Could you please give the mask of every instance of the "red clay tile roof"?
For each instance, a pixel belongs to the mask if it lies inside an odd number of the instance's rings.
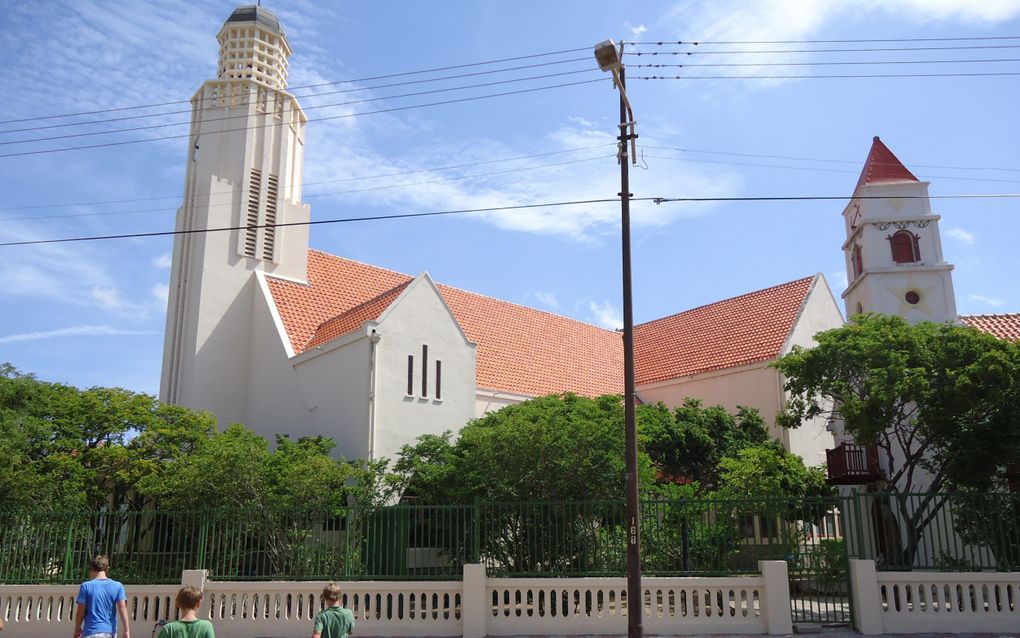
[[[368,301],[322,323],[302,349],[302,351],[310,349],[344,335],[361,327],[366,321],[375,320],[390,306],[409,284],[410,279]]]
[[[966,324],[1004,340],[1015,341],[1020,340],[1020,312],[1010,314],[974,315],[964,315],[959,318]]]
[[[854,191],[856,193],[863,185],[890,182],[911,181],[915,182],[919,181],[898,159],[876,135]]]
[[[777,358],[786,341],[817,276],[813,276],[703,306],[636,326],[634,336],[636,382],[641,385]]]
[[[623,364],[622,337],[619,333],[553,314],[440,284],[439,290],[470,341],[476,343],[476,387],[533,396],[569,391],[588,396],[623,392]],[[637,383],[641,384],[775,358],[784,344],[815,277],[810,277],[702,307],[635,327],[635,362]],[[410,276],[312,250],[308,254],[308,285],[269,276],[265,278],[296,354],[342,335],[379,316],[414,278]]]
[[[476,343],[476,383],[478,387],[533,396],[569,391],[588,396],[622,392],[622,338],[618,333],[549,313],[446,286],[439,285],[440,291],[469,340]],[[406,275],[316,251],[310,249],[308,259],[308,285],[267,276],[266,280],[294,350],[298,353],[355,329],[367,320],[377,318],[413,278]]]

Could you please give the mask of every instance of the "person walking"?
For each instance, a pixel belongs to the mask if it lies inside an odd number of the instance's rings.
[[[326,608],[317,614],[314,620],[312,638],[345,638],[352,633],[355,626],[354,616],[351,610],[341,607],[341,587],[335,583],[329,583],[323,589],[322,598]]]
[[[216,638],[212,623],[208,620],[198,618],[197,613],[202,601],[203,593],[199,586],[189,585],[180,589],[176,597],[176,604],[180,614],[180,620],[170,622],[163,626],[157,638]]]
[[[121,583],[108,577],[109,561],[106,556],[97,555],[89,563],[90,579],[81,585],[76,600],[77,608],[73,638],[116,638],[118,634],[118,615],[121,622],[124,638],[130,638],[130,631],[125,589]]]

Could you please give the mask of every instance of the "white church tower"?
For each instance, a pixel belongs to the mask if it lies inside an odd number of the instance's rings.
[[[848,287],[842,295],[848,317],[860,313],[877,313],[899,315],[910,321],[956,322],[957,317],[952,279],[953,266],[944,262],[939,231],[939,215],[932,214],[928,192],[928,183],[919,181],[876,136],[851,200],[843,212],[847,239],[843,246],[847,269]]]
[[[169,298],[160,393],[161,401],[213,411],[223,424],[248,419],[241,406],[247,405],[248,375],[257,271],[299,281],[306,279],[308,232],[309,208],[301,202],[306,117],[295,98],[286,91],[290,46],[276,16],[260,6],[243,6],[233,12],[217,35],[220,46],[217,79],[205,82],[192,99],[192,123],[188,146],[184,200],[177,217]]]

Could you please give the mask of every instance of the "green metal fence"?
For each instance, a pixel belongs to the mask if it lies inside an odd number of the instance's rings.
[[[217,580],[420,579],[458,579],[464,562],[482,562],[492,576],[604,576],[625,574],[625,509],[622,501],[574,502],[477,502],[460,505],[407,505],[328,512],[251,509],[213,509],[201,511],[50,512],[0,512],[0,583],[71,583],[86,577],[87,558],[96,553],[109,554],[115,577],[129,583],[175,583],[184,569],[208,569]],[[758,559],[789,560],[792,579],[800,589],[839,591],[845,584],[845,557],[874,558],[880,569],[1020,569],[1020,494],[981,494],[893,495],[868,493],[830,499],[759,499],[651,501],[642,502],[642,572],[648,575],[724,575],[756,572]]]

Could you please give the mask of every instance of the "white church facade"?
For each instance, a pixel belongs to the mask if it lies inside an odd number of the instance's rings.
[[[308,248],[310,208],[300,200],[307,118],[286,87],[289,44],[277,18],[265,8],[252,6],[236,9],[221,29],[218,74],[195,93],[184,199],[177,217],[160,394],[161,401],[212,411],[222,424],[240,421],[271,440],[277,434],[330,436],[347,458],[390,458],[419,435],[458,429],[471,419],[532,397],[567,392],[590,396],[623,392],[623,344],[619,332],[434,282],[427,272],[413,277]],[[810,347],[815,333],[844,324],[839,307],[822,274],[816,274],[635,326],[635,372],[639,400],[677,406],[688,396],[735,411],[738,405],[757,408],[770,424],[786,398],[781,375],[768,365],[796,345]],[[848,286],[843,296],[848,312],[887,312],[936,321],[956,320],[950,265],[943,261],[936,217],[930,211],[926,188],[876,138],[853,198],[846,209]],[[773,426],[773,435],[812,466],[823,462],[834,440],[822,421],[788,431]]]
[[[184,201],[177,218],[160,396],[163,401],[211,411],[221,423],[242,422],[272,440],[275,434],[330,436],[345,457],[387,458],[420,435],[458,429],[472,418],[531,397],[566,391],[589,396],[622,392],[622,338],[618,332],[434,282],[427,273],[409,276],[307,248],[310,208],[300,200],[307,119],[296,99],[285,90],[290,46],[277,18],[263,7],[241,7],[231,15],[218,35],[220,54],[217,79],[206,82],[194,96]],[[639,325],[634,329],[638,399],[678,406],[688,395],[735,411],[738,404],[758,408],[769,422],[783,402],[782,378],[768,364],[795,345],[810,345],[814,332],[842,324],[842,315],[824,278],[819,274]],[[832,439],[821,422],[791,433],[775,429],[775,436],[810,463],[820,463]]]

